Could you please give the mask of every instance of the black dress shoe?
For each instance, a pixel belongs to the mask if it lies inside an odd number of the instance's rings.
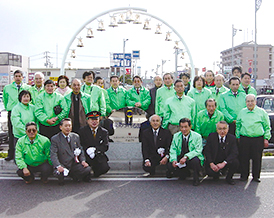
[[[198,180],[194,180],[193,182],[193,186],[199,186],[200,185],[200,181]]]
[[[230,185],[235,185],[235,181],[232,179],[226,179],[226,182]]]
[[[5,161],[10,161],[14,159],[13,157],[7,156],[5,159]]]
[[[247,181],[248,179],[249,178],[242,177],[241,176],[240,181]]]
[[[166,177],[168,178],[172,178],[173,177],[173,173],[169,171],[166,171]]]
[[[252,181],[259,183],[261,182],[260,179],[256,178],[253,178]]]
[[[219,179],[219,176],[213,176],[213,180],[216,181],[220,180]]]

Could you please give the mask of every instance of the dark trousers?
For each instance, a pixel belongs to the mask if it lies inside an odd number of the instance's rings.
[[[199,179],[199,174],[201,167],[201,163],[199,158],[197,157],[195,157],[190,160],[187,160],[186,163],[186,167],[180,168],[176,167],[175,169],[170,161],[167,166],[169,172],[173,173],[175,177],[176,176],[179,176],[181,178],[187,178],[185,177],[189,176],[189,169],[192,169],[193,171],[193,179],[194,181],[198,181]]]
[[[15,154],[15,150],[14,141],[13,129],[11,121],[11,111],[8,111],[8,131],[9,141],[9,145],[8,156],[12,158],[14,158]]]
[[[261,166],[262,158],[262,154],[264,146],[264,140],[263,136],[259,137],[250,137],[240,136],[240,156],[239,156],[241,167],[241,178],[247,179],[249,175],[250,163],[250,158],[252,161],[252,174],[253,178],[257,179],[260,178]]]
[[[229,180],[233,178],[234,172],[235,174],[239,166],[239,162],[238,159],[235,159],[229,163],[222,169],[218,172],[213,171],[210,166],[209,163],[206,162],[205,165],[205,170],[208,176],[213,177],[219,177],[221,173],[226,173],[224,172],[228,171],[227,174],[226,179]],[[213,164],[217,164],[219,163],[215,163]]]
[[[160,161],[155,159],[151,159],[150,161],[151,165],[150,167],[146,166],[145,167],[145,163],[143,160],[143,170],[146,172],[150,173],[151,175],[155,174],[155,170],[156,166],[160,165]]]
[[[233,134],[235,137],[235,133],[236,127],[235,123],[229,123],[229,133]]]
[[[30,172],[30,176],[24,176],[23,169],[18,169],[17,172],[18,176],[22,177],[25,181],[28,181],[34,178],[34,173],[39,172],[41,172],[41,179],[46,179],[51,175],[53,170],[51,165],[47,162],[46,162],[42,164],[37,166],[30,166],[28,165],[27,167]]]
[[[87,161],[90,166],[91,166],[95,177],[99,177],[99,176],[108,172],[110,168],[108,162],[108,158],[105,154],[101,153],[96,155],[94,159],[90,159],[88,156]]]
[[[68,176],[72,178],[76,181],[81,180],[83,180],[88,181],[90,177],[91,168],[89,166],[85,168],[81,163],[73,163],[70,169],[69,168],[69,172]],[[58,178],[59,182],[64,182],[64,176],[63,172],[61,173],[60,174],[56,168],[53,173],[54,176]]]
[[[50,141],[51,137],[60,132],[59,124],[55,126],[46,126],[40,123],[39,122],[39,126],[40,134],[47,137]]]

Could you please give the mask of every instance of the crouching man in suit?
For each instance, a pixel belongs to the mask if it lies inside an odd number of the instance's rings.
[[[64,177],[68,176],[72,177],[74,181],[78,181],[82,180],[86,182],[90,182],[91,174],[91,169],[88,164],[85,160],[85,156],[81,145],[79,136],[75,133],[72,133],[72,122],[70,118],[64,118],[60,123],[61,132],[55,135],[51,139],[51,147],[50,151],[51,155],[51,160],[53,164],[54,170],[54,175],[59,179],[59,185],[64,185]]]
[[[103,174],[107,173],[110,168],[108,164],[108,158],[105,153],[108,149],[109,148],[108,131],[105,129],[99,126],[99,119],[101,115],[101,113],[97,111],[92,111],[86,115],[88,125],[83,127],[79,130],[80,140],[84,150],[87,162],[92,168],[92,169],[94,173],[94,177],[98,177]]]
[[[165,165],[168,163],[169,155],[169,150],[172,139],[172,136],[169,130],[166,130],[161,127],[161,119],[157,114],[150,116],[149,120],[151,127],[143,131],[142,136],[142,153],[144,162],[143,165],[143,170],[150,173],[150,175],[154,175],[155,173],[155,167],[159,165]]]
[[[191,121],[187,118],[182,118],[179,123],[180,132],[174,134],[172,142],[170,149],[170,161],[168,165],[167,177],[170,178],[174,175],[173,174],[183,180],[188,176],[189,172],[189,168],[193,170],[193,185],[197,187],[200,183],[199,178],[199,172],[201,168],[201,165],[203,165],[204,157],[202,153],[203,148],[202,143],[202,139],[201,135],[191,130]]]
[[[217,126],[217,133],[211,133],[207,139],[207,143],[204,149],[205,161],[205,168],[207,175],[212,176],[214,180],[218,180],[220,175],[228,169],[228,172],[226,178],[226,182],[231,185],[235,185],[235,181],[232,179],[234,174],[237,170],[239,165],[238,156],[238,150],[236,141],[236,137],[228,132],[230,126],[224,121],[219,121],[216,126]]]

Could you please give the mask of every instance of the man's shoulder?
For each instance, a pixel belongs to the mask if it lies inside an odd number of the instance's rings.
[[[50,141],[47,137],[42,135],[38,133],[37,135],[38,139],[42,140],[48,142],[46,141],[50,142]]]
[[[103,134],[108,134],[108,130],[100,126],[98,126],[98,130],[97,131],[100,135],[100,133]]]
[[[59,138],[62,133],[60,132],[58,133],[53,136],[52,135],[51,141],[55,141],[59,139]]]
[[[202,137],[200,134],[192,130],[191,129],[191,133],[190,137],[192,137],[195,138],[193,137],[197,138]]]

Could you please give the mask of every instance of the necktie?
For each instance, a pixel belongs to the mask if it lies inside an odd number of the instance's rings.
[[[33,144],[34,142],[34,140],[30,140],[30,143]]]
[[[219,92],[219,88],[217,88],[216,90],[216,94],[217,96]]]
[[[139,88],[136,90],[138,95],[140,94],[140,92]]]
[[[114,89],[114,91],[117,95],[117,89]]]
[[[17,86],[18,92],[19,92],[21,85],[19,83]]]
[[[181,101],[182,99],[182,97],[177,98]]]
[[[156,146],[157,136],[157,131],[155,129],[154,134],[154,143]]]
[[[237,93],[233,93],[234,97],[238,96],[237,95]]]
[[[94,139],[96,138],[96,132],[94,130],[92,131]]]
[[[68,143],[69,145],[70,143],[70,139],[68,135],[66,138],[66,139]]]
[[[248,91],[249,87],[245,88],[244,89],[246,94],[248,94]]]

